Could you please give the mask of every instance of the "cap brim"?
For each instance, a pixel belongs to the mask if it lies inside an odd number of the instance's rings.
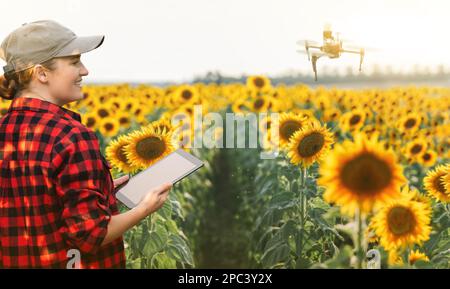
[[[60,57],[67,56],[76,55],[88,52],[97,48],[103,43],[105,35],[97,35],[95,36],[83,36],[77,37],[59,51],[55,57]]]

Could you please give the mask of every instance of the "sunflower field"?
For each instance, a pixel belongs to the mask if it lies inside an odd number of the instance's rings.
[[[103,153],[113,167],[112,172],[114,179],[126,173],[133,175],[150,166],[177,148],[182,148],[204,161],[204,167],[173,187],[170,198],[160,210],[143,220],[124,236],[128,268],[450,268],[450,89],[435,87],[394,87],[386,89],[340,89],[320,87],[313,89],[305,85],[272,85],[270,79],[264,76],[250,76],[246,83],[218,84],[197,83],[158,87],[147,85],[91,85],[83,88],[85,99],[66,107],[81,114],[83,123],[97,133]],[[197,148],[193,144],[196,134],[205,133],[208,128],[174,124],[172,120],[193,120],[196,105],[200,105],[203,115],[212,112],[224,116],[229,113],[244,114],[277,113],[277,126],[271,114],[233,133],[237,135],[256,130],[263,140],[258,146]],[[220,144],[230,126],[213,129],[213,137]],[[267,159],[260,158],[261,152],[273,150],[279,144],[279,150],[275,157]],[[0,114],[8,110],[9,102],[0,102]]]

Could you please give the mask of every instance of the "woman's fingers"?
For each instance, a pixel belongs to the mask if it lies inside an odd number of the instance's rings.
[[[120,177],[114,180],[114,187],[116,187],[124,183],[129,180],[129,175],[125,175],[125,176]]]
[[[164,184],[163,184],[159,186],[154,189],[153,193],[161,194],[168,193],[169,190],[171,189],[172,185],[171,183],[166,183]]]

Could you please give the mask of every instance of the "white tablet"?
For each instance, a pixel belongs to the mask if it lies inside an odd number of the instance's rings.
[[[130,178],[126,184],[116,192],[116,198],[129,208],[135,208],[149,190],[159,186],[167,182],[174,184],[192,173],[203,166],[203,162],[180,148],[168,155],[145,170]]]

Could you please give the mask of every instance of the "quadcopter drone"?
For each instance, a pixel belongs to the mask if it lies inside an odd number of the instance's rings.
[[[308,56],[308,61],[312,61],[312,65],[315,76],[315,81],[317,81],[317,73],[316,64],[318,59],[323,56],[327,56],[331,59],[338,58],[340,57],[342,53],[360,54],[360,61],[359,70],[360,72],[365,52],[364,48],[357,48],[349,49],[351,48],[343,49],[343,41],[339,39],[339,32],[337,35],[336,40],[332,34],[331,26],[325,25],[323,32],[323,45],[318,44],[317,42],[306,40],[301,40],[296,43],[300,45],[304,45],[305,51],[301,50],[297,50],[297,52],[302,53],[306,53]],[[310,52],[310,49],[314,49],[314,50]]]

